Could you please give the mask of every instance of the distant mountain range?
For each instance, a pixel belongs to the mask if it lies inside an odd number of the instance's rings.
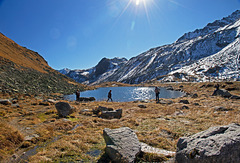
[[[127,60],[126,58],[116,58],[110,59],[104,58],[94,67],[89,69],[83,70],[71,70],[66,68],[61,70],[59,70],[59,72],[73,79],[78,82],[85,84],[97,84],[103,81],[107,81],[106,79],[110,76],[117,70],[121,67],[126,64]]]
[[[207,26],[201,29],[198,29],[192,32],[186,33],[175,42],[171,44],[153,48],[127,61],[125,58],[117,58],[111,59],[103,58],[95,67],[85,70],[73,70],[65,69],[59,71],[68,76],[81,83],[90,84],[97,84],[102,82],[113,81],[135,84],[152,80],[156,80],[164,82],[169,81],[194,81],[219,80],[228,79],[235,80],[239,79],[240,67],[240,11],[237,10],[229,16],[219,20],[217,20],[212,23],[207,24]]]

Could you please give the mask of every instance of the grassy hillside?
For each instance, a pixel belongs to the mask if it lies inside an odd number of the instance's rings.
[[[83,89],[84,86],[65,76],[50,67],[43,57],[36,52],[30,50],[19,45],[7,37],[0,33],[0,91],[4,93],[12,93],[16,92],[21,93],[29,93],[33,94],[42,93],[59,93],[68,94],[74,92],[77,88]]]

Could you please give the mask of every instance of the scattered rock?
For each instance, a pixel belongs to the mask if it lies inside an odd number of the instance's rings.
[[[228,91],[232,91],[237,90],[239,89],[234,87],[230,87],[225,89]]]
[[[180,100],[179,103],[188,104],[189,104],[189,101],[187,100]]]
[[[214,96],[219,96],[227,98],[230,98],[232,96],[228,91],[223,89],[218,89],[220,90],[215,90],[213,94],[211,95]]]
[[[220,106],[216,106],[215,108],[214,106],[214,111],[229,111],[234,109],[228,109],[224,107]]]
[[[113,111],[113,108],[109,108],[100,106],[99,107],[93,110],[93,114],[94,114],[98,115],[100,112],[107,111]]]
[[[55,104],[55,106],[57,110],[59,117],[65,117],[71,114],[75,111],[75,108],[72,107],[68,104],[70,103],[63,102],[59,102]]]
[[[32,134],[34,135],[29,135],[25,137],[24,138],[25,141],[30,141],[34,138],[38,138],[40,136],[36,134]]]
[[[162,100],[162,99],[158,102],[161,104],[173,104],[173,101],[171,100]]]
[[[172,114],[175,116],[182,116],[187,115],[182,111],[176,111],[176,112]]]
[[[204,87],[214,87],[214,85],[212,84],[208,84]]]
[[[174,157],[176,152],[164,150],[163,149],[155,148],[144,143],[141,143],[141,152],[145,153],[154,154],[161,156],[168,157]]]
[[[232,82],[225,82],[226,84],[231,85],[234,83]]]
[[[47,99],[47,103],[48,102],[52,104],[56,104],[58,102],[52,99]]]
[[[138,107],[141,108],[147,108],[147,106],[142,104],[139,104]]]
[[[148,100],[142,100],[139,102],[144,103],[150,103],[150,101]]]
[[[180,108],[182,110],[187,109],[188,111],[189,107],[185,105]]]
[[[105,128],[103,131],[103,136],[106,143],[106,150],[105,148],[106,153],[111,159],[112,161],[117,162],[122,162],[133,163],[140,152],[141,150],[141,145],[138,139],[136,133],[135,135],[134,131],[127,127],[121,127],[123,128],[113,129]]]
[[[192,98],[197,98],[198,97],[198,93],[197,95],[196,93],[192,95]]]
[[[240,99],[240,96],[233,95],[229,98],[232,99]]]
[[[102,111],[100,117],[106,119],[111,119],[115,118],[120,119],[122,116],[122,109],[118,109],[114,111]]]
[[[97,100],[93,97],[80,97],[79,101],[94,101]]]
[[[200,105],[199,103],[193,103],[193,105],[197,106],[201,106]]]
[[[11,101],[7,99],[0,99],[0,104],[7,105],[11,105]]]
[[[21,107],[20,106],[20,105],[16,103],[17,104],[13,104],[10,106],[17,108]]]
[[[50,106],[50,103],[46,101],[42,102],[40,102],[39,105],[48,106]]]
[[[168,86],[167,85],[166,90],[174,90],[172,86]]]
[[[212,127],[207,130],[201,132],[193,135],[189,137],[180,138],[177,144],[177,151],[175,159],[175,162],[180,163],[186,162],[191,163],[210,163],[214,162],[231,163],[239,162],[240,158],[240,124],[229,124],[231,125],[224,126]]]
[[[81,113],[88,112],[92,112],[92,110],[88,109],[83,109],[79,112]]]

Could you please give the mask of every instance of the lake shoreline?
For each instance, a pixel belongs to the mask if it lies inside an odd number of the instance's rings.
[[[128,87],[124,86],[122,87],[100,87],[94,90],[87,90],[80,93],[81,97],[86,98],[93,97],[98,101],[106,101],[107,99],[107,95],[109,90],[112,90],[113,98],[114,101],[119,102],[126,102],[137,101],[150,100],[154,100],[155,98],[154,86],[142,87],[144,86],[134,86]],[[168,99],[181,97],[186,95],[186,93],[181,90],[180,89],[176,90],[171,87],[159,87],[160,89],[160,98]],[[72,101],[76,100],[76,98],[75,94],[70,94],[72,95],[66,95],[64,96],[64,100]]]

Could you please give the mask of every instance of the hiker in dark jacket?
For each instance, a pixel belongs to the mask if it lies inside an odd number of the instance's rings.
[[[112,91],[111,89],[108,93],[108,97],[107,102],[110,100],[113,101],[112,99],[112,95],[111,91]]]
[[[78,89],[76,92],[76,100],[79,101],[80,99],[80,91]]]
[[[155,91],[156,99],[157,104],[159,102],[159,98],[160,90],[158,87],[155,87]]]

